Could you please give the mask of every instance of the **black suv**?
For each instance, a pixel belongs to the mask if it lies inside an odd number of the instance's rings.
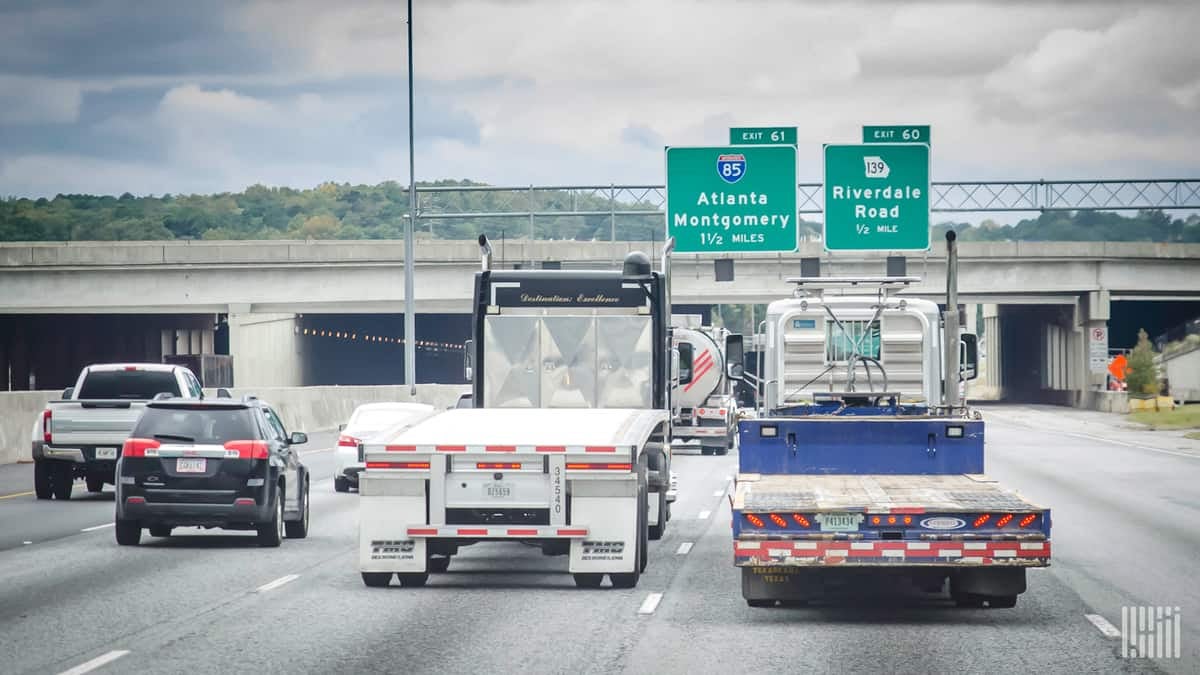
[[[241,401],[227,399],[205,400],[166,399],[149,402],[124,447],[116,466],[116,541],[122,545],[137,545],[143,528],[148,528],[151,536],[166,537],[176,525],[256,531],[261,546],[279,546],[283,538],[306,538],[309,524],[309,476],[294,447],[308,441],[305,433],[288,434],[274,409],[251,396]]]

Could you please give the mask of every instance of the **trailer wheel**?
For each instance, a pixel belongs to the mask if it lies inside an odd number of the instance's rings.
[[[573,574],[575,584],[579,588],[590,588],[588,589],[600,588],[604,575],[593,573],[577,573]]]
[[[54,485],[53,481],[54,467],[48,462],[44,460],[36,460],[34,468],[34,486],[37,500],[48,500],[52,498]]]
[[[387,587],[390,583],[393,574],[384,572],[362,572],[361,576],[364,584],[369,587]]]
[[[1012,608],[1016,606],[1017,600],[1017,595],[1006,595],[1004,596],[990,596],[986,598],[987,602],[989,608]]]
[[[408,588],[422,587],[428,582],[429,573],[397,573],[396,576],[401,586]]]
[[[669,504],[667,503],[665,490],[657,492],[659,520],[659,523],[655,525],[648,525],[648,540],[659,540],[663,537],[669,517]]]
[[[429,572],[434,573],[445,573],[448,569],[450,562],[450,556],[431,556],[428,561],[427,566]]]

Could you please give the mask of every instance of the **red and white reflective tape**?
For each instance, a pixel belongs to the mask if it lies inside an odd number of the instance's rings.
[[[856,559],[922,560],[949,559],[965,563],[988,564],[993,560],[1003,558],[1034,559],[1050,559],[1050,541],[1025,542],[1019,541],[936,541],[914,542],[892,541],[788,541],[735,541],[734,548],[735,557],[767,562],[780,558],[798,558],[815,562],[838,563]]]
[[[524,527],[516,526],[409,526],[406,534],[410,538],[441,537],[503,538],[582,538],[588,536],[589,530],[585,527],[531,526]]]
[[[678,437],[703,436],[723,436],[727,435],[728,430],[723,427],[675,427],[674,435]]]
[[[577,445],[573,446],[553,445],[489,445],[384,445],[382,450],[388,452],[412,452],[429,454],[442,453],[464,453],[473,454],[496,453],[521,453],[532,454],[555,453],[577,454],[604,453],[614,454],[629,448],[616,446],[587,446]],[[367,453],[377,452],[381,450],[380,446],[366,446],[363,450]]]

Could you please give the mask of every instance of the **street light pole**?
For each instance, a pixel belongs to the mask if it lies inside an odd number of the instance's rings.
[[[411,396],[416,396],[415,331],[415,311],[414,288],[416,198],[415,186],[413,78],[413,19],[412,0],[408,0],[408,19],[407,23],[408,41],[408,82],[409,160],[410,180],[409,191],[410,213],[405,228],[405,254],[404,271],[405,275],[404,346],[404,371],[406,383],[409,387]]]

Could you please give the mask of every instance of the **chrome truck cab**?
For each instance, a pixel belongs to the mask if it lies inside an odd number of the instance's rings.
[[[628,253],[620,270],[490,270],[490,245],[483,235],[480,239],[484,267],[475,277],[472,336],[467,347],[465,371],[471,383],[474,408],[623,409],[673,411],[672,390],[678,382],[678,354],[672,347],[669,285],[671,241],[665,246],[660,271],[653,271],[649,257],[640,252]],[[670,474],[670,425],[646,449],[650,539],[660,539],[669,519],[669,504],[675,497]]]

